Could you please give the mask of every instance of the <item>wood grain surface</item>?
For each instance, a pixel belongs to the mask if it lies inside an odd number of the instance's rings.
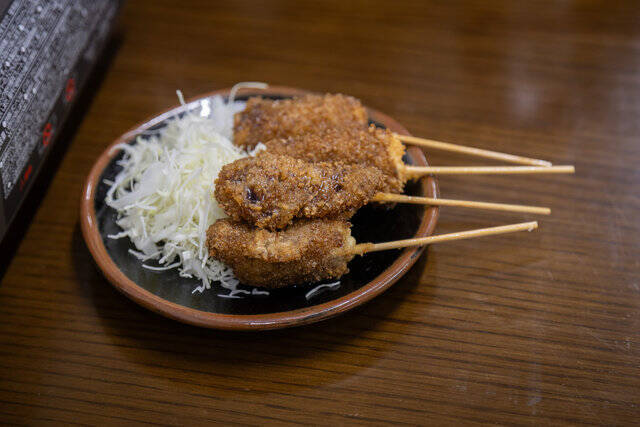
[[[480,1],[205,2],[131,1],[125,5],[119,30],[103,62],[2,249],[0,296],[0,421],[21,424],[269,424],[577,424],[632,425],[640,415],[640,227],[638,214],[640,174],[640,10],[636,1]],[[442,176],[439,181],[442,197],[550,206],[554,214],[542,218],[538,232],[432,245],[408,275],[385,294],[346,315],[316,325],[265,333],[232,333],[199,329],[167,320],[135,305],[112,288],[96,270],[78,230],[80,187],[93,162],[108,144],[136,122],[176,103],[175,88],[190,96],[246,80],[350,94],[397,119],[415,135],[576,165],[576,176]],[[529,215],[442,208],[437,233],[539,219]],[[430,150],[427,155],[433,165],[479,165],[492,163]]]

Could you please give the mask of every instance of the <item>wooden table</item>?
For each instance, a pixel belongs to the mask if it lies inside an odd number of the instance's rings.
[[[125,6],[117,41],[86,102],[57,149],[3,248],[0,293],[0,419],[10,423],[112,424],[147,423],[182,425],[210,423],[425,424],[491,423],[520,424],[633,424],[640,415],[640,220],[640,10],[636,1],[482,1],[458,2],[221,2],[131,1]],[[543,217],[448,208],[441,211],[438,233],[538,219],[542,222],[538,232],[435,245],[396,286],[370,303],[343,316],[312,326],[265,333],[234,333],[200,329],[175,323],[136,306],[112,288],[95,268],[78,230],[80,187],[93,161],[110,141],[137,122],[176,103],[176,88],[190,96],[250,79],[322,91],[349,93],[396,118],[416,135],[577,165],[576,176],[447,176],[439,179],[442,197],[551,206],[554,215]],[[481,160],[433,151],[427,155],[434,165],[488,164]]]

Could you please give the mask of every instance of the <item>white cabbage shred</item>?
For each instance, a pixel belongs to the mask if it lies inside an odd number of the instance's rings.
[[[233,132],[233,115],[244,108],[244,102],[234,102],[232,97],[228,104],[219,96],[202,101],[200,113],[189,112],[180,118],[173,119],[156,135],[138,136],[135,144],[120,144],[113,149],[124,151],[124,157],[118,162],[123,168],[113,182],[107,182],[110,187],[106,199],[107,204],[118,211],[117,223],[124,231],[108,237],[117,238],[129,237],[138,251],[130,250],[131,254],[143,262],[143,267],[153,270],[165,270],[177,268],[181,277],[198,278],[202,284],[193,290],[201,292],[211,287],[212,282],[219,281],[221,285],[231,291],[229,296],[252,293],[238,288],[238,282],[229,267],[209,257],[206,245],[206,230],[215,220],[227,217],[214,198],[214,181],[222,166],[250,154],[232,144]],[[147,264],[150,260],[155,260],[155,266]],[[177,93],[182,103],[182,95]]]
[[[337,281],[335,282],[325,284],[321,284],[315,287],[306,293],[305,296],[306,299],[309,300],[322,293],[327,289],[332,290],[332,291],[338,289],[341,285],[341,281]]]

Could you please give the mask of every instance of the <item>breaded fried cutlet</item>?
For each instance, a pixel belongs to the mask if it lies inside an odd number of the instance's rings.
[[[366,129],[368,122],[368,116],[366,110],[358,100],[352,97],[339,94],[327,94],[323,95],[307,95],[291,99],[272,100],[255,97],[249,99],[246,104],[246,108],[234,116],[234,143],[244,148],[252,148],[260,142],[264,143],[270,139],[279,138],[303,134],[329,128],[351,128]]]
[[[346,128],[331,128],[309,133],[268,140],[265,144],[268,152],[286,155],[309,162],[334,162],[339,161],[349,164],[358,164],[375,167],[382,171],[385,176],[385,187],[381,191],[397,193],[401,193],[407,178],[403,173],[404,167],[402,158],[405,152],[405,147],[395,135],[388,130],[377,128],[372,124],[368,129]]]
[[[381,171],[373,167],[326,162],[310,163],[284,155],[277,155],[267,152],[262,152],[255,157],[242,158],[223,167],[215,183],[215,196],[219,204],[230,217],[237,221],[244,220],[255,226],[272,230],[284,228],[291,223],[294,218],[331,218],[348,219],[386,185]]]
[[[356,244],[350,233],[350,225],[347,221],[319,219],[297,221],[285,230],[272,232],[265,229],[254,228],[245,223],[235,222],[230,219],[222,219],[215,222],[207,231],[207,244],[210,256],[223,262],[232,268],[236,277],[244,284],[269,288],[276,288],[340,277],[348,272],[347,264],[353,257],[349,250]]]

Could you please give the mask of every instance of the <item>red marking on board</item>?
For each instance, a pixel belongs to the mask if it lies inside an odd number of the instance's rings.
[[[22,191],[31,174],[33,170],[33,168],[31,164],[29,164],[22,177],[20,181],[20,190]]]
[[[75,86],[75,79],[72,77],[67,80],[67,82],[65,88],[65,100],[68,102],[72,100],[75,94],[76,87]]]
[[[51,141],[51,140],[53,133],[53,127],[51,123],[46,123],[46,124],[43,130],[42,137],[42,146],[47,147]]]

